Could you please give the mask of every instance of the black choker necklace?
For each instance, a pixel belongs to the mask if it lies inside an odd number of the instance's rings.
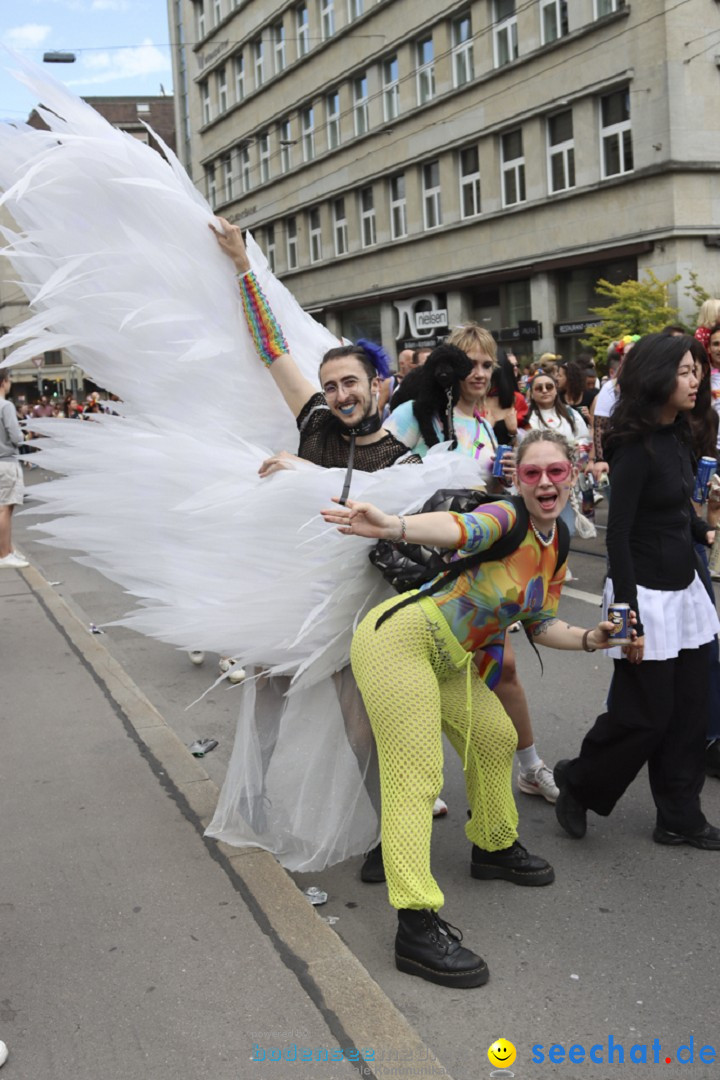
[[[343,432],[348,435],[361,437],[372,434],[380,430],[382,423],[382,419],[379,412],[377,411],[371,415],[364,418],[361,423],[353,427],[349,428],[342,424]]]

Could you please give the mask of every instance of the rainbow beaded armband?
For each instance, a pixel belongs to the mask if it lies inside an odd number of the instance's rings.
[[[239,276],[239,288],[245,317],[258,355],[266,366],[270,367],[275,360],[289,351],[287,342],[262,290],[254,272],[250,270]]]

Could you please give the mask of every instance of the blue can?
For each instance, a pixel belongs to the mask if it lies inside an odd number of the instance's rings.
[[[494,477],[503,478],[504,474],[502,463],[503,458],[507,453],[511,453],[513,448],[510,445],[505,444],[497,446],[495,460],[493,465],[492,474]]]
[[[610,641],[611,645],[626,645],[631,643],[629,615],[630,617],[630,607],[628,603],[618,602],[614,602],[608,605],[607,620],[613,624],[614,629],[610,635]]]
[[[708,495],[708,487],[711,479],[716,470],[717,462],[715,458],[707,456],[702,456],[699,460],[695,481],[692,498],[695,503],[701,504],[707,501]]]

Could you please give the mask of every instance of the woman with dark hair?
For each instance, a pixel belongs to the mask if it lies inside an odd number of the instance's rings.
[[[499,445],[513,445],[517,437],[518,428],[523,426],[527,416],[528,406],[524,396],[518,392],[515,369],[501,348],[498,352],[498,363],[492,374],[489,392],[485,400],[484,417],[492,426]]]
[[[570,361],[559,364],[556,377],[559,398],[566,406],[577,409],[586,421],[589,419],[589,405],[595,395],[586,388],[586,375],[587,369],[574,361]]]
[[[646,762],[657,816],[653,839],[663,845],[688,844],[704,850],[720,850],[720,829],[708,824],[699,805],[704,773],[710,643],[720,627],[716,613],[697,573],[693,539],[709,545],[715,534],[692,508],[693,472],[692,439],[687,417],[695,405],[698,385],[690,338],[648,334],[633,346],[619,374],[620,398],[610,420],[606,442],[613,490],[606,536],[610,571],[603,602],[626,602],[637,614],[637,639],[628,645],[611,649],[615,671],[607,708],[585,737],[578,758],[558,762],[554,775],[560,791],[555,814],[568,835],[580,839],[586,832],[588,809],[606,817]]]
[[[711,392],[711,365],[705,348],[699,340],[693,338],[689,349],[695,361],[695,369],[699,384],[695,404],[688,417],[691,432],[693,453],[697,461],[704,456],[715,458],[718,433],[718,415],[713,406]],[[720,778],[720,651],[716,637],[710,644],[710,674],[708,704],[708,722],[706,742],[705,769],[707,775]],[[715,606],[715,598],[709,566],[707,548],[696,540],[695,547],[700,564],[698,570],[711,601]],[[707,503],[708,519],[714,527],[718,514],[718,504],[711,494]]]
[[[480,505],[469,514],[431,513],[401,517],[386,514],[369,503],[352,502],[345,508],[322,510],[323,517],[348,535],[399,540],[457,551],[447,570],[419,591],[382,602],[363,619],[352,640],[351,663],[375,733],[380,765],[382,800],[382,838],[390,904],[399,912],[395,954],[397,969],[442,985],[460,987],[480,986],[488,979],[488,967],[478,955],[460,945],[462,935],[437,915],[445,899],[430,869],[430,842],[433,802],[442,784],[444,732],[463,761],[471,816],[464,830],[471,845],[470,875],[478,880],[503,879],[519,885],[544,886],[555,880],[552,866],[520,845],[510,778],[516,734],[504,709],[490,689],[501,661],[505,629],[518,618],[539,644],[565,650],[590,651],[607,647],[611,623],[605,622],[584,631],[555,617],[565,571],[558,518],[573,482],[572,452],[565,439],[551,432],[532,432],[518,449],[517,486],[521,498]]]

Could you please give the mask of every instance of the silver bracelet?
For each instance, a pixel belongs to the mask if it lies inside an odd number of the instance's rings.
[[[391,538],[391,542],[395,543],[404,542],[406,539],[406,521],[405,517],[401,515],[397,515],[399,519],[401,527],[401,530],[399,535],[395,537]]]

